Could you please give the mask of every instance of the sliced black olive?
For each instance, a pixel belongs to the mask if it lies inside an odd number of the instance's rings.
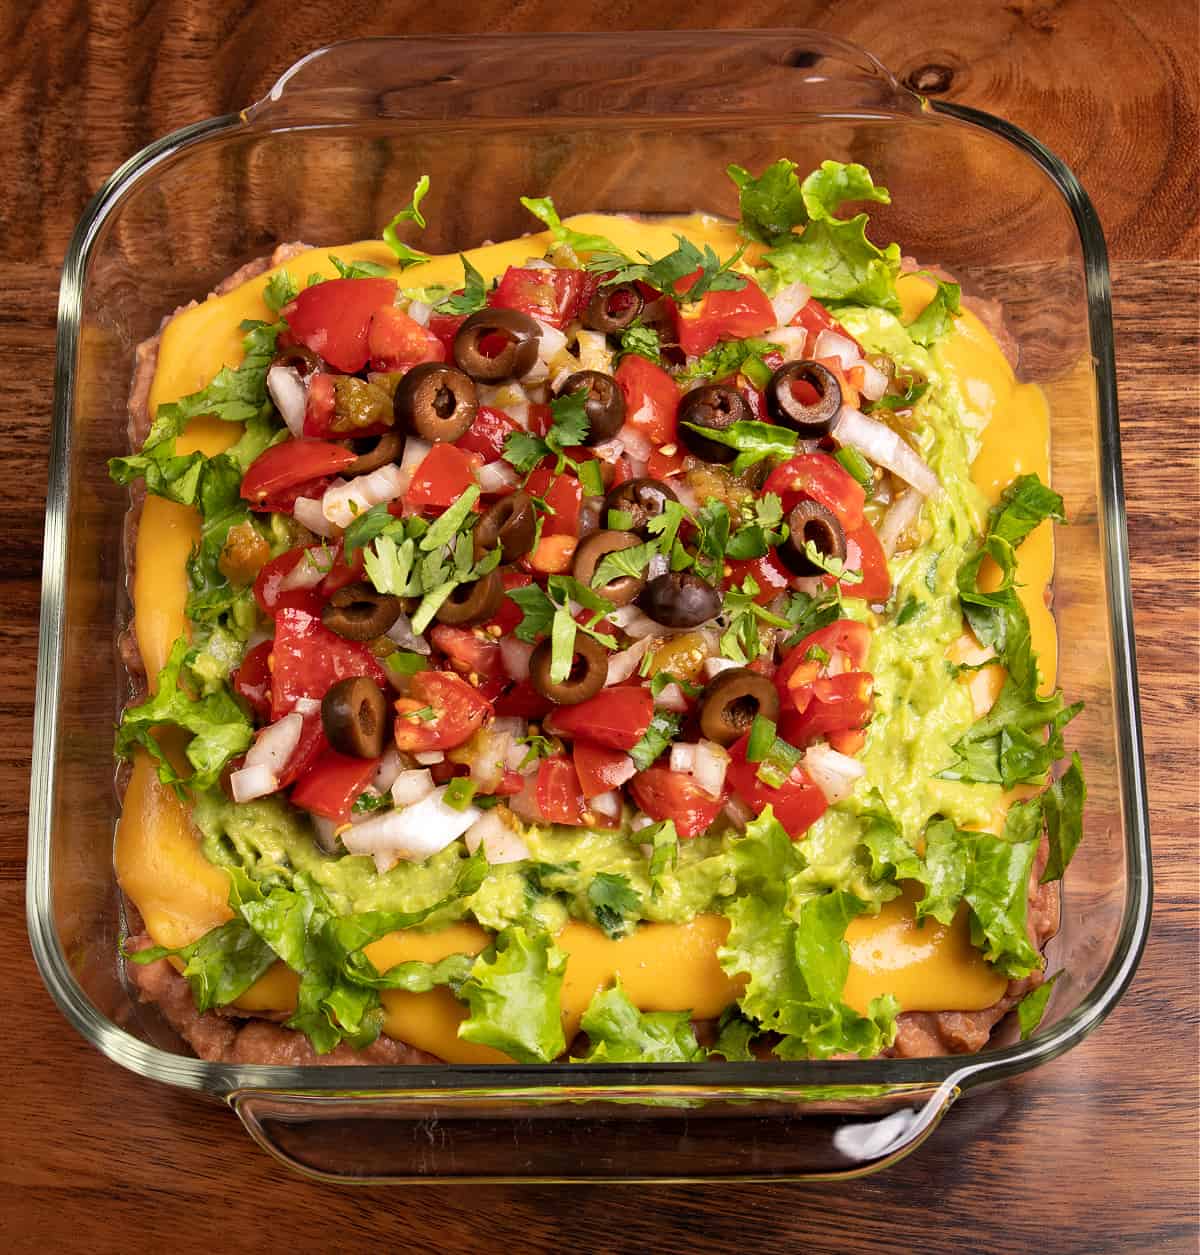
[[[374,438],[375,442],[374,447],[360,454],[343,472],[347,477],[368,473],[390,463],[398,462],[403,454],[406,438],[403,432],[393,430]],[[368,441],[373,438],[363,438]]]
[[[829,369],[817,362],[809,360],[787,361],[775,371],[766,389],[766,400],[769,413],[778,422],[791,426],[806,438],[815,438],[828,434],[842,404],[841,389],[837,379]],[[817,400],[807,405],[796,396],[793,385],[798,382],[807,383],[817,392]]]
[[[733,461],[737,455],[737,450],[706,438],[684,424],[689,424],[717,431],[723,431],[736,422],[750,420],[753,416],[748,403],[739,389],[730,385],[710,384],[690,390],[682,399],[678,413],[679,437],[691,453],[705,461],[725,464]]]
[[[416,365],[405,374],[396,390],[395,407],[397,415],[422,438],[432,442],[448,442],[458,439],[469,429],[478,412],[478,400],[475,385],[462,371],[442,363],[429,362]]]
[[[321,618],[325,626],[345,638],[358,641],[371,640],[386,633],[398,619],[402,609],[400,599],[394,596],[379,593],[369,583],[359,582],[344,587],[336,591],[322,610]]]
[[[582,319],[584,326],[592,330],[612,334],[622,331],[630,326],[642,312],[644,305],[644,298],[633,283],[622,283],[606,289],[597,290]]]
[[[315,352],[303,345],[296,344],[278,350],[270,363],[271,367],[282,366],[294,369],[302,379],[325,370],[325,363]]]
[[[637,605],[655,622],[670,628],[692,628],[708,621],[720,613],[722,606],[721,594],[717,589],[691,572],[669,572],[650,580],[637,598]]]
[[[574,554],[572,573],[575,579],[590,588],[595,571],[604,557],[611,553],[631,548],[640,543],[640,538],[632,532],[613,530],[595,531],[579,543]],[[639,577],[624,575],[595,590],[615,606],[627,605],[637,597],[645,585],[645,581]]]
[[[707,685],[700,710],[700,725],[703,736],[722,745],[730,745],[749,729],[757,714],[773,721],[777,718],[780,706],[779,696],[774,684],[769,678],[748,668],[732,668],[721,672]]]
[[[678,501],[676,495],[667,484],[649,477],[629,480],[610,490],[605,497],[605,509],[620,511],[631,516],[630,530],[641,533],[651,519],[663,513],[667,501]]]
[[[476,560],[500,544],[504,561],[511,562],[529,552],[533,546],[536,528],[535,508],[531,499],[525,492],[514,492],[491,506],[483,514],[475,528],[473,536]]]
[[[493,571],[476,581],[456,586],[436,612],[436,619],[445,624],[466,626],[485,622],[494,616],[501,604],[504,592],[502,579],[497,571]]]
[[[535,319],[518,311],[504,308],[484,309],[469,316],[461,325],[456,335],[453,351],[456,364],[473,379],[494,382],[523,375],[529,371],[536,360],[541,330]],[[494,356],[484,351],[482,342],[489,337],[499,337],[504,343]]]
[[[778,557],[793,573],[804,576],[822,573],[823,568],[812,561],[806,551],[806,542],[812,542],[823,558],[833,558],[844,561],[847,555],[846,538],[841,523],[831,511],[814,501],[806,500],[795,506],[786,517],[790,535],[777,548]]]
[[[382,755],[387,727],[387,702],[379,686],[370,677],[358,676],[339,680],[326,693],[321,704],[321,717],[325,733],[330,743],[337,752],[360,758],[374,758]]]
[[[552,643],[548,638],[534,649],[530,657],[530,681],[533,688],[546,699],[560,705],[576,705],[595,695],[604,685],[607,679],[608,655],[602,646],[584,633],[576,632],[571,669],[566,679],[558,683],[551,679]]]
[[[579,538],[584,538],[601,529],[604,520],[605,504],[605,498],[601,496],[589,495],[581,499],[578,529]]]
[[[624,423],[626,410],[623,393],[619,385],[612,376],[596,371],[586,370],[573,373],[564,382],[558,393],[559,397],[572,395],[582,389],[586,389],[585,410],[589,425],[589,432],[583,443],[589,446],[598,444],[613,438]]]

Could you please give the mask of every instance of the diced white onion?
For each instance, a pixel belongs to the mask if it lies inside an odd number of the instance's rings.
[[[292,435],[298,439],[302,437],[307,399],[306,389],[297,371],[291,367],[278,365],[270,368],[266,376],[266,386],[272,400]]]
[[[414,753],[413,757],[421,766],[431,766],[445,761],[445,755],[443,751],[439,750],[431,750]]]
[[[649,816],[639,813],[631,822],[631,830],[636,831],[652,826],[656,821]]]
[[[390,791],[392,787],[405,765],[405,760],[395,745],[390,745],[383,755],[371,781],[371,786],[381,793]]]
[[[740,798],[735,795],[726,802],[723,808],[723,813],[736,828],[744,831],[748,823],[755,818],[755,813],[751,807]]]
[[[655,635],[665,635],[669,634],[662,626],[651,619],[635,606],[631,604],[620,608],[607,616],[610,622],[621,628],[631,637],[636,640]]]
[[[481,491],[485,493],[499,493],[516,487],[520,478],[514,467],[502,459],[498,459],[481,467],[478,473],[478,480]]]
[[[432,306],[424,301],[414,300],[409,303],[407,314],[415,322],[422,326],[428,325],[432,312]]]
[[[528,678],[530,670],[530,657],[534,648],[533,644],[522,641],[513,636],[504,636],[500,642],[501,658],[506,671],[513,680],[519,682]]]
[[[338,822],[323,816],[312,814],[310,817],[318,843],[327,853],[335,853],[337,849],[337,831],[342,826]]]
[[[293,712],[303,716],[314,714],[320,710],[322,704],[320,700],[310,697],[301,697],[296,699],[293,705]]]
[[[700,786],[713,799],[719,798],[723,789],[730,757],[724,748],[714,742],[702,739],[697,745],[693,775]]]
[[[650,560],[648,564],[645,577],[648,582],[668,572],[669,568],[669,561],[667,555],[660,553],[656,553]]]
[[[689,775],[693,775],[695,771],[697,747],[695,743],[676,742],[671,748],[669,762],[671,771]]]
[[[615,463],[624,451],[624,444],[618,436],[593,446],[592,450],[598,458],[606,462]]]
[[[292,712],[262,730],[246,755],[243,771],[261,766],[266,767],[273,777],[278,776],[290,760],[300,741],[305,721],[301,714]]]
[[[392,801],[398,806],[405,806],[414,804],[434,791],[435,786],[430,772],[425,768],[398,770],[391,784]]]
[[[781,326],[763,334],[763,339],[771,343],[780,345],[787,360],[804,359],[809,333],[802,327]]]
[[[576,339],[576,351],[582,369],[611,374],[613,369],[612,354],[608,347],[606,335],[602,332],[579,330]]]
[[[538,346],[538,356],[540,360],[548,365],[554,362],[555,357],[567,350],[567,337],[563,331],[547,323],[535,319],[541,331]]]
[[[865,360],[858,363],[863,373],[863,381],[860,391],[865,398],[872,401],[878,400],[887,391],[888,381],[886,374]]]
[[[343,843],[352,854],[373,854],[378,871],[385,872],[401,860],[420,862],[444,848],[473,825],[483,813],[472,804],[459,811],[443,802],[447,786],[442,786],[416,802],[399,810],[373,817],[341,834]]]
[[[695,492],[683,477],[672,478],[672,487],[680,503],[688,510],[694,513],[699,509],[700,503]]]
[[[464,841],[468,850],[473,854],[482,843],[488,864],[501,864],[519,861],[530,858],[530,852],[522,837],[494,810],[489,810],[465,832]]]
[[[303,497],[297,497],[293,507],[293,515],[297,521],[317,535],[328,538],[338,535],[340,529],[325,517],[320,499]]]
[[[703,664],[706,676],[710,681],[722,672],[729,669],[735,669],[741,664],[720,656],[714,656],[705,659]]]
[[[883,466],[907,482],[924,496],[935,496],[940,493],[941,487],[936,475],[924,461],[900,436],[887,426],[865,416],[855,409],[843,405],[833,426],[832,433],[839,444],[853,446],[871,461]]]
[[[817,335],[812,354],[814,359],[835,358],[843,370],[848,370],[861,361],[860,353],[854,342],[839,334],[828,329],[824,329]]]
[[[644,637],[626,649],[608,656],[606,686],[611,686],[622,683],[631,677],[640,665],[643,656],[652,642],[652,637]]]
[[[279,592],[301,589],[313,588],[329,574],[332,564],[332,553],[324,547],[307,549],[286,575],[279,581]]]
[[[402,491],[407,488],[415,472],[432,448],[431,443],[410,434],[406,440],[399,468],[402,474],[403,486]]]
[[[648,419],[653,417],[651,404],[647,402],[635,415],[628,416],[627,420],[620,430],[619,437],[626,453],[636,461],[647,461],[653,450],[652,442],[635,426],[633,420],[642,414]]]
[[[431,654],[431,648],[428,642],[421,636],[414,634],[409,616],[401,613],[394,624],[387,631],[385,635],[402,649],[426,655]]]
[[[403,493],[409,482],[398,465],[389,463],[367,474],[357,476],[341,485],[331,485],[322,499],[322,510],[327,520],[341,527],[347,527],[359,515],[377,505],[392,501]]]
[[[621,795],[614,789],[595,796],[588,801],[589,808],[599,816],[610,821],[615,824],[620,820],[622,808]]]
[[[265,763],[243,768],[232,773],[229,778],[230,788],[234,801],[240,803],[250,801],[275,792],[278,787],[278,781],[274,772]]]
[[[684,713],[687,709],[687,701],[682,689],[676,683],[671,683],[664,686],[654,700],[655,707],[677,713]]]
[[[788,326],[799,311],[808,303],[811,293],[806,284],[795,282],[779,290],[771,300],[777,323],[782,327]],[[773,337],[767,337],[774,342]]]
[[[879,540],[885,554],[890,558],[896,551],[899,541],[919,518],[925,498],[914,489],[908,489],[895,500],[881,522],[878,533]]]
[[[805,770],[825,796],[827,801],[832,805],[850,796],[858,779],[865,775],[866,768],[862,763],[833,749],[825,743],[809,747],[805,752],[803,765]]]

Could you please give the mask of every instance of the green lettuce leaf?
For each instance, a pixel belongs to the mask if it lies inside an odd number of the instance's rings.
[[[602,252],[615,257],[623,256],[621,250],[608,238],[600,235],[583,233],[564,226],[550,197],[535,198],[521,197],[519,202],[548,228],[555,242],[566,246],[576,254]]]
[[[397,228],[402,222],[411,221],[423,229],[426,225],[426,221],[419,207],[421,202],[429,191],[430,180],[428,175],[422,175],[415,186],[409,204],[398,212],[383,229],[382,238],[384,242],[397,258],[401,270],[430,260],[430,256],[402,242],[399,238]]]
[[[900,247],[893,243],[881,250],[866,238],[867,214],[845,221],[820,219],[810,222],[802,234],[781,238],[763,259],[774,270],[776,287],[798,282],[806,284],[815,298],[829,305],[851,304],[874,306],[896,313],[901,309],[894,285],[900,268]]]
[[[1039,882],[1045,884],[1062,877],[1082,838],[1083,811],[1086,800],[1086,787],[1079,755],[1075,752],[1066,771],[1042,796],[1049,849],[1049,857]]]
[[[595,993],[580,1022],[581,1029],[587,1034],[590,1044],[589,1053],[571,1062],[694,1062],[704,1058],[706,1052],[697,1044],[689,1011],[641,1013],[626,996],[618,980],[612,987]]]
[[[758,1026],[744,1015],[736,1004],[732,1004],[725,1009],[718,1023],[718,1032],[716,1040],[708,1050],[709,1056],[719,1056],[730,1062],[754,1060],[755,1056],[750,1049],[750,1043],[762,1033]]]
[[[741,232],[744,237],[769,244],[777,237],[789,233],[795,226],[804,224],[808,219],[807,209],[794,162],[784,158],[767,167],[757,178],[736,163],[727,167],[727,173],[739,190]]]
[[[154,946],[124,956],[131,961],[143,965],[166,957],[176,957],[184,961],[183,975],[189,984],[197,1009],[202,1012],[231,1003],[249,989],[276,961],[276,954],[241,918],[234,918],[212,929],[193,942],[177,948]]]
[[[827,160],[805,178],[801,187],[802,199],[809,218],[813,220],[838,221],[837,212],[844,201],[871,201],[888,205],[892,200],[886,188],[875,185],[868,170],[859,163],[843,163]]]
[[[934,296],[926,307],[907,327],[908,334],[915,343],[927,347],[931,346],[950,332],[953,326],[953,319],[961,313],[960,298],[960,288],[958,284],[939,281]]]
[[[140,705],[126,708],[117,731],[115,751],[118,758],[129,758],[138,744],[147,750],[156,762],[159,780],[172,786],[182,798],[188,791],[212,787],[229,761],[249,748],[254,735],[250,720],[230,693],[224,688],[199,698],[193,698],[180,685],[180,674],[189,646],[188,639],[181,637],[174,642],[166,663],[158,675],[156,692]],[[192,734],[184,752],[195,773],[186,779],[178,773],[152,734],[153,729],[163,725],[175,726]]]
[[[547,933],[529,933],[520,925],[511,925],[498,934],[494,943],[478,956],[458,994],[470,1007],[470,1016],[459,1025],[458,1035],[465,1040],[493,1047],[524,1063],[550,1062],[566,1049],[561,1020],[561,987],[567,959]]]
[[[1060,971],[1024,996],[1016,1007],[1020,1029],[1020,1040],[1024,1041],[1029,1039],[1040,1025],[1054,986],[1061,975]]]

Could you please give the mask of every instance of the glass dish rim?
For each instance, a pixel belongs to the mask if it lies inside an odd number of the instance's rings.
[[[1105,568],[1127,871],[1124,909],[1114,952],[1101,978],[1075,1010],[1029,1040],[977,1055],[914,1059],[634,1065],[374,1065],[366,1075],[360,1065],[280,1066],[214,1063],[177,1055],[142,1042],[100,1014],[75,979],[54,932],[51,897],[51,825],[63,628],[69,496],[70,434],[84,279],[96,235],[133,186],[155,168],[205,140],[256,124],[257,106],[188,125],[150,143],[120,166],[94,196],[78,222],[65,257],[58,309],[54,403],[47,498],[29,819],[27,923],[38,971],[66,1019],[101,1052],[138,1075],[188,1089],[220,1095],[259,1090],[379,1096],[388,1093],[553,1091],[687,1086],[724,1091],[806,1091],[815,1086],[850,1091],[878,1087],[969,1087],[1025,1072],[1075,1046],[1108,1015],[1132,979],[1148,934],[1152,893],[1149,835],[1137,683],[1118,420],[1107,248],[1095,208],[1070,169],[1034,137],[1013,124],[967,106],[925,101],[907,92],[869,52],[822,32],[793,30],[770,35],[807,38],[866,58],[896,89],[919,105],[914,113],[872,108],[864,113],[913,121],[922,113],[986,131],[1020,150],[1046,174],[1068,205],[1079,234],[1086,283],[1089,337],[1096,375],[1099,430],[1100,525],[1105,531]],[[337,47],[379,41],[355,40],[314,50],[285,71],[261,103],[274,100],[299,67]],[[646,32],[646,41],[702,36],[705,32]],[[461,45],[466,37],[421,37],[422,42]],[[506,35],[486,38],[526,43],[531,36]],[[295,123],[273,128],[268,117],[262,131],[301,129]],[[729,39],[763,32],[708,32]],[[354,129],[358,119],[323,125]],[[570,35],[572,42],[606,36]]]

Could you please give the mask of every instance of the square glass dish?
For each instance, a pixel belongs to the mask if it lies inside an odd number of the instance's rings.
[[[145,1077],[228,1101],[258,1141],[303,1172],[356,1180],[793,1178],[857,1173],[886,1164],[921,1142],[959,1094],[1036,1067],[1075,1045],[1108,1014],[1132,977],[1148,928],[1151,892],[1105,245],[1094,211],[1072,174],[1029,135],[993,117],[916,98],[867,53],[821,33],[801,31],[369,40],[318,50],[286,72],[266,98],[240,114],[197,123],[150,145],[118,170],[89,205],[73,237],[61,285],[30,817],[27,920],[40,972],[68,1020],[104,1054]],[[865,163],[894,200],[873,210],[873,235],[954,273],[970,292],[1001,300],[1021,349],[1021,377],[1044,388],[1052,415],[1052,477],[1072,524],[1058,529],[1054,605],[1061,639],[1060,684],[1087,707],[1071,731],[1089,772],[1085,838],[1065,880],[1062,929],[1049,948],[1050,969],[1064,968],[1040,1029],[1024,1043],[1004,1025],[982,1055],[906,1060],[687,1065],[352,1067],[293,1068],[201,1062],[133,1001],[119,967],[120,905],[112,859],[116,801],[110,728],[125,681],[118,656],[103,651],[125,602],[121,536],[128,497],[107,477],[106,459],[127,451],[126,404],[136,345],[172,310],[283,240],[324,244],[375,237],[422,172],[456,190],[421,239],[423,249],[449,251],[528,230],[518,195],[552,195],[560,211],[701,212],[736,216],[736,191],[722,173],[732,160],[755,170],[784,154],[806,169],[826,158]]]

